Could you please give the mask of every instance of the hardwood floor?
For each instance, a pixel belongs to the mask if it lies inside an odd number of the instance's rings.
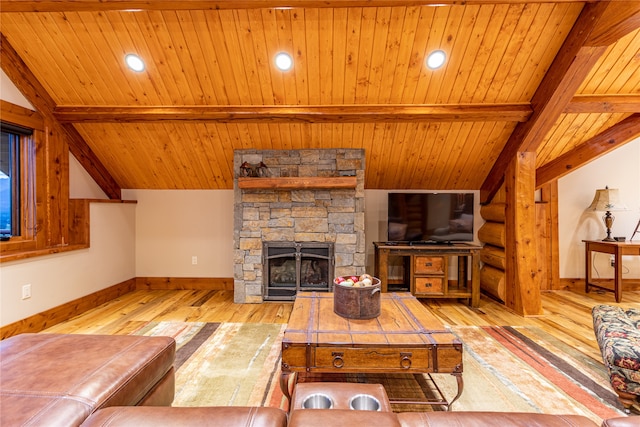
[[[129,293],[64,322],[49,328],[43,332],[57,333],[126,334],[151,321],[248,322],[287,323],[293,304],[289,302],[269,302],[261,304],[233,304],[233,291],[179,290],[142,290]],[[625,308],[640,308],[640,291],[624,292],[622,303],[616,304],[611,293],[592,292],[588,294],[569,291],[554,291],[542,293],[544,315],[524,318],[505,309],[503,305],[483,296],[479,308],[473,309],[459,302],[451,300],[422,300],[424,305],[434,312],[445,325],[460,326],[506,325],[511,326],[538,326],[557,338],[598,359],[600,355],[592,328],[591,308],[598,304],[618,305]]]

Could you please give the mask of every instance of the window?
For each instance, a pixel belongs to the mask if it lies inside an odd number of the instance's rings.
[[[28,139],[32,132],[31,130],[8,124],[0,123],[0,131],[1,135],[0,142],[0,236],[3,240],[13,236],[18,236],[22,234],[23,220],[26,214],[23,210],[25,205],[23,196],[24,182],[22,178],[25,174],[21,170],[24,160],[21,155],[24,145],[22,141]]]

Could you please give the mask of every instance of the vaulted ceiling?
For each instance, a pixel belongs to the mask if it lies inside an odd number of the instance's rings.
[[[72,150],[111,198],[122,188],[155,189],[233,189],[233,150],[244,149],[364,148],[366,157],[365,189],[481,189],[489,195],[499,187],[507,164],[520,151],[537,152],[537,185],[544,184],[640,135],[640,1],[520,1],[288,0],[148,1],[126,0],[0,0],[1,67],[38,110],[47,109],[69,133]],[[438,71],[425,68],[425,55],[438,48],[446,52],[447,62]],[[123,59],[127,53],[138,53],[146,62],[147,70],[137,73],[126,68]],[[272,59],[281,50],[292,54],[294,67],[286,72],[276,70]]]

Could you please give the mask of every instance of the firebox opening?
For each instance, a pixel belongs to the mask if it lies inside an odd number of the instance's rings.
[[[303,243],[293,242],[263,242],[263,260],[264,300],[294,300],[298,291],[313,291],[330,292],[332,288],[332,280],[334,273],[334,256],[332,243],[307,242]]]

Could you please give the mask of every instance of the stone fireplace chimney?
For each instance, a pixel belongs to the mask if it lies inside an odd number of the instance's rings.
[[[333,243],[335,276],[365,273],[364,196],[364,149],[310,149],[306,150],[238,150],[234,152],[234,299],[236,303],[263,303],[264,288],[263,261],[263,242],[289,242],[293,243],[314,242]],[[238,178],[244,176],[241,167],[245,163],[258,166],[262,161],[269,171],[262,169],[259,177],[242,178],[246,181],[250,180],[251,185],[240,186]],[[332,178],[355,176],[354,184],[344,188],[332,188]],[[287,186],[280,187],[277,181],[269,178],[288,178]],[[305,178],[324,178],[309,184]],[[254,180],[263,180],[267,185],[263,186]]]

